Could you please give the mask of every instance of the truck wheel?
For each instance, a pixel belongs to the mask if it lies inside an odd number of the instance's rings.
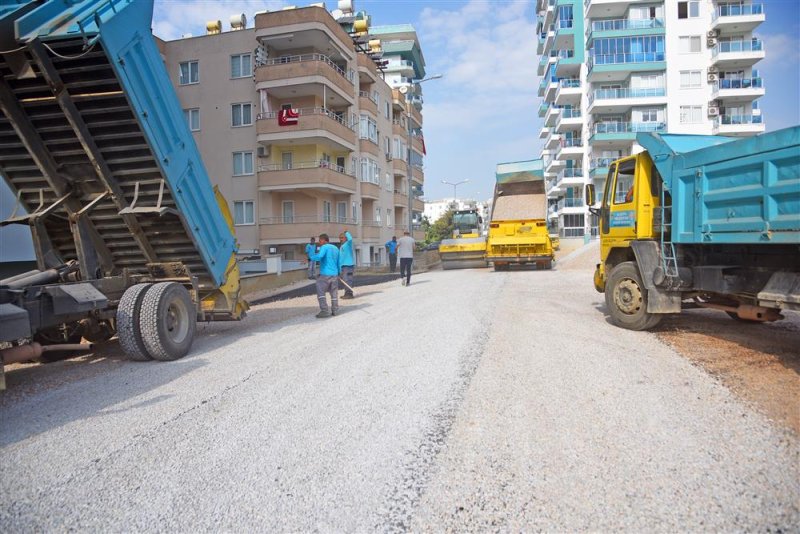
[[[144,343],[150,355],[156,360],[169,361],[180,359],[188,353],[193,341],[196,330],[196,308],[187,290],[180,284],[173,282],[162,282],[154,285],[152,289],[145,294],[140,315],[140,326]]]
[[[152,359],[143,341],[140,326],[140,318],[142,302],[147,291],[151,288],[153,284],[145,283],[129,287],[124,293],[117,308],[116,319],[117,332],[120,345],[129,359],[137,361],[148,361]]]
[[[638,331],[651,329],[660,322],[663,316],[659,314],[651,314],[647,312],[647,293],[638,270],[634,262],[625,262],[618,265],[611,270],[605,289],[605,301],[611,318],[615,325],[628,329]]]

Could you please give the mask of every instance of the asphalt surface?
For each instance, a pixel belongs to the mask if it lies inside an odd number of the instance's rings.
[[[68,530],[115,531],[604,531],[793,531],[800,522],[800,457],[797,436],[777,426],[651,334],[623,331],[608,324],[588,270],[496,272],[483,269],[416,274],[408,288],[395,281],[362,288],[337,317],[317,321],[313,295],[256,306],[245,323],[202,325],[190,357],[171,363],[124,361],[113,343],[99,356],[44,366],[24,366],[7,374],[9,391],[0,396],[0,524],[5,532]]]

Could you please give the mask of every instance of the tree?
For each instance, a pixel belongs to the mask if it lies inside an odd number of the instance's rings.
[[[426,243],[436,242],[451,238],[453,231],[453,210],[448,210],[436,221],[432,224],[428,223],[428,227],[426,229]]]

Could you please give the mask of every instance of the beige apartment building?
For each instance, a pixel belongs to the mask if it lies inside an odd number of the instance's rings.
[[[384,242],[408,229],[410,178],[416,192],[423,190],[421,119],[419,107],[407,102],[402,91],[390,88],[369,49],[355,43],[352,35],[324,7],[314,6],[256,14],[253,28],[229,29],[211,27],[209,34],[159,43],[187,120],[213,183],[218,186],[230,204],[241,254],[280,254],[286,259],[304,259],[303,247],[310,237],[325,232],[334,238],[346,228],[353,233],[358,264],[385,262]],[[414,195],[412,203],[412,220],[419,221],[425,204]],[[413,132],[411,177],[407,170],[409,122]],[[415,238],[422,239],[422,232],[416,229]]]

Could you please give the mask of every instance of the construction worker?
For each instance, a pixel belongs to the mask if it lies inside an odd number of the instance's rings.
[[[351,287],[345,286],[345,291],[342,299],[352,299],[354,296],[352,289],[354,281],[354,268],[355,264],[353,250],[353,241],[351,233],[345,229],[345,231],[339,235],[340,244],[339,253],[339,268],[340,274],[345,283]]]
[[[394,235],[391,240],[386,243],[385,246],[387,248],[389,257],[390,271],[391,273],[395,272],[397,263],[397,239]]]
[[[405,231],[403,237],[399,239],[397,249],[400,260],[400,265],[401,283],[405,286],[410,285],[411,271],[415,242],[408,231]]]
[[[327,234],[323,233],[319,237],[320,246],[318,251],[311,256],[309,260],[318,261],[320,266],[320,272],[316,282],[317,294],[320,308],[320,312],[315,316],[318,318],[323,318],[338,314],[338,286],[339,264],[339,251],[336,246],[329,243],[329,238]],[[331,306],[329,311],[326,295],[327,291],[331,296]]]
[[[308,264],[308,279],[315,279],[315,262],[310,257],[316,253],[317,248],[314,237],[310,237],[310,242],[306,244],[305,248],[305,252],[307,256]]]

